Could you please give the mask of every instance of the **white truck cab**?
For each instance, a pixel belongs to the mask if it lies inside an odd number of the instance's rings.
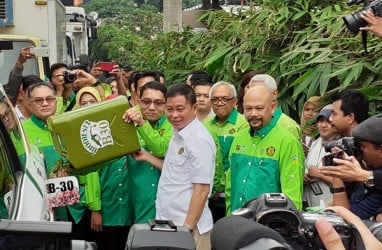
[[[0,1],[0,17],[0,83],[6,83],[10,71],[13,67],[20,52],[21,48],[30,46],[35,47],[43,47],[49,49],[49,57],[39,57],[34,60],[29,60],[25,67],[24,75],[31,74],[37,75],[44,80],[49,68],[50,64],[58,62],[68,64],[74,64],[74,61],[70,61],[73,56],[69,55],[70,51],[66,38],[66,24],[65,7],[60,0],[8,0],[4,1]],[[2,48],[1,42],[12,42],[14,47]]]

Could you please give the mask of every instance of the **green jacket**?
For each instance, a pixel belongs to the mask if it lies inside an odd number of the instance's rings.
[[[114,160],[109,163],[107,167],[102,168],[99,173],[101,188],[102,209],[101,209],[103,225],[108,226],[128,226],[133,224],[132,209],[130,202],[130,197],[132,193],[129,189],[129,179],[128,181],[129,170],[126,166],[126,156],[121,157],[121,158]]]
[[[127,158],[127,163],[129,171],[129,189],[134,195],[130,195],[134,216],[134,223],[145,223],[150,219],[154,219],[156,213],[155,206],[155,202],[158,184],[161,172],[149,163],[144,161],[136,161],[133,157],[129,156]],[[145,148],[148,151],[157,156],[164,156],[167,150],[172,134],[172,127],[164,115],[153,127],[146,121],[144,125],[137,128],[141,147]]]
[[[142,138],[145,143],[147,147],[152,153],[154,155],[158,157],[164,157],[167,151],[168,146],[170,140],[172,136],[172,126],[167,119],[164,114],[157,122],[153,128],[147,120],[142,126],[138,127],[137,128],[138,135]]]
[[[50,176],[66,168],[63,165],[67,164],[67,160],[60,156],[58,152],[55,150],[50,130],[48,128],[47,124],[32,114],[31,118],[22,123],[28,141],[37,146],[43,154],[45,159],[47,175]],[[67,207],[76,223],[80,221],[85,211],[87,205],[89,205],[89,209],[99,210],[101,206],[99,193],[100,187],[92,172],[89,177],[85,177],[85,181],[79,180],[80,185],[79,190],[81,198],[80,203]],[[68,220],[65,208],[56,208],[56,220]],[[92,190],[85,190],[85,187]],[[96,195],[88,195],[91,193]]]
[[[219,124],[216,116],[209,118],[204,121],[204,124],[214,139],[217,151],[215,167],[214,184],[212,192],[212,196],[219,192],[224,192],[225,188],[225,174],[230,167],[229,158],[229,151],[231,147],[232,142],[237,133],[244,130],[248,131],[249,127],[248,123],[245,118],[242,114],[238,113],[237,109],[234,109],[228,117],[225,123]]]
[[[291,118],[282,112],[281,108],[279,107],[275,110],[274,115],[274,117],[278,117],[278,123],[282,125],[281,126],[285,128],[290,132],[300,141],[301,141],[302,135],[302,131],[300,126]]]
[[[250,200],[264,193],[275,192],[281,192],[288,196],[294,203],[298,209],[302,209],[303,176],[304,172],[304,155],[300,141],[280,124],[278,122],[278,117],[274,117],[266,126],[257,131],[241,131],[235,138],[231,147],[230,158],[231,168],[228,177],[228,184],[231,188],[229,196],[232,207],[227,206],[228,214],[233,210],[240,208]]]

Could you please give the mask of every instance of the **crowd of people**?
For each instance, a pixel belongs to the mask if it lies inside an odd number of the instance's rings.
[[[333,96],[331,101],[315,96],[309,97],[303,106],[299,124],[283,112],[278,102],[278,88],[276,80],[272,76],[253,70],[244,73],[238,91],[233,84],[223,81],[214,82],[209,74],[199,69],[190,73],[182,84],[168,84],[163,73],[154,71],[136,71],[132,68],[115,65],[111,71],[105,73],[96,63],[89,72],[79,67],[70,67],[61,63],[52,64],[46,82],[34,75],[23,76],[23,64],[35,55],[28,48],[23,48],[20,53],[5,89],[21,120],[28,140],[39,148],[45,157],[47,173],[52,178],[70,175],[69,163],[56,151],[47,124],[48,117],[98,103],[119,96],[126,96],[131,106],[121,117],[125,122],[135,124],[142,151],[100,164],[100,170],[84,175],[77,175],[80,186],[81,202],[75,205],[55,209],[55,220],[73,221],[73,238],[97,242],[99,249],[124,249],[130,226],[136,223],[145,223],[150,219],[172,220],[175,224],[184,226],[192,233],[197,249],[211,249],[210,234],[214,223],[264,193],[285,193],[299,211],[313,206],[324,209],[330,206],[341,206],[332,209],[358,227],[368,244],[372,244],[375,249],[381,247],[367,231],[360,219],[382,220],[382,115],[369,116],[369,106],[367,96],[358,90],[347,89]],[[338,244],[334,229],[324,221],[317,221],[317,229],[323,240]],[[334,157],[332,166],[325,165],[324,155],[343,151],[342,157]],[[324,147],[330,141],[336,141],[335,146],[329,150]],[[364,18],[372,23],[374,17],[367,13]],[[73,81],[68,81],[68,72],[76,77]],[[7,115],[0,110],[2,120]]]

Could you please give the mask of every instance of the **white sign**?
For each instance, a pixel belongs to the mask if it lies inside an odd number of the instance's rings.
[[[66,177],[62,177],[58,178],[48,179],[45,182],[45,186],[47,202],[49,207],[60,207],[70,205],[74,205],[80,201],[79,186],[77,178],[73,176],[68,176]]]
[[[98,122],[91,121],[85,120],[81,125],[80,131],[81,141],[84,148],[89,152],[95,155],[99,149],[105,147],[109,145],[114,145],[113,139],[109,123],[107,120],[102,120]]]

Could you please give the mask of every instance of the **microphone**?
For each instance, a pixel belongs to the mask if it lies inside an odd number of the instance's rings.
[[[292,249],[287,243],[285,239],[277,232],[263,225],[248,219],[238,216],[233,215],[228,217],[225,217],[216,222],[211,233],[211,242],[213,250],[248,250],[252,249],[273,250],[290,250]]]

